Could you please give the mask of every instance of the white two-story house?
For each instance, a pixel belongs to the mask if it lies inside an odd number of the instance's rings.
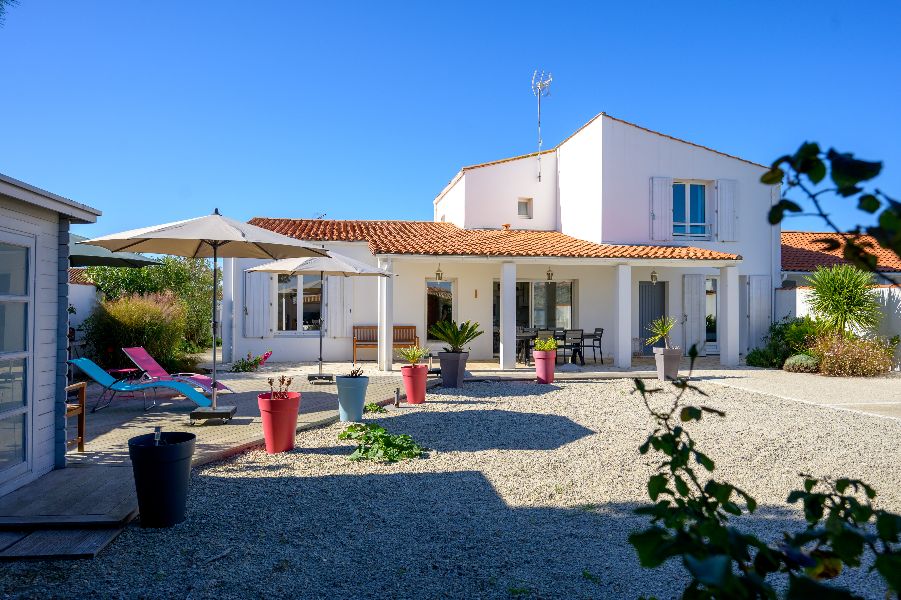
[[[780,274],[780,230],[767,224],[766,213],[779,196],[779,187],[760,184],[765,166],[650,130],[601,113],[551,150],[462,168],[434,200],[434,221],[342,221],[257,217],[253,223],[386,268],[396,275],[389,280],[277,276],[245,272],[260,261],[229,259],[224,266],[223,338],[226,358],[273,349],[273,360],[314,360],[318,353],[318,328],[324,328],[324,360],[350,360],[353,325],[378,325],[387,332],[395,325],[414,325],[423,344],[441,348],[427,336],[430,325],[443,318],[478,321],[486,332],[471,347],[472,359],[498,358],[503,369],[515,366],[517,328],[603,329],[603,354],[620,367],[630,367],[633,354],[649,354],[647,324],[666,314],[678,319],[672,340],[685,349],[697,344],[703,354],[718,355],[723,365],[736,365],[744,352],[758,344],[772,321],[774,285]],[[381,342],[363,358],[378,359],[380,368],[391,369],[391,348]]]

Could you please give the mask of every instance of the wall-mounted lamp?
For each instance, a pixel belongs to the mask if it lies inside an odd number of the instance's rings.
[[[554,274],[551,268],[549,267],[546,273],[547,281],[553,281],[554,275]]]
[[[435,273],[435,278],[438,282],[443,280],[443,275],[444,275],[441,269],[440,268],[440,262]]]
[[[651,283],[655,286],[658,281],[658,275],[656,271],[652,270],[650,277]]]

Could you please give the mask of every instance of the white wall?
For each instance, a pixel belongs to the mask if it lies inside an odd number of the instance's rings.
[[[465,222],[466,184],[466,176],[460,176],[444,193],[434,204],[434,221],[438,223],[442,221],[452,223],[462,228]]]
[[[537,179],[537,157],[530,157],[468,170],[464,173],[466,202],[464,228],[499,228],[504,224],[510,224],[512,229],[540,230],[557,230],[556,171],[556,153],[548,153],[541,156],[542,172],[542,182]],[[520,198],[533,198],[532,219],[518,217],[518,202]]]
[[[602,119],[597,119],[589,124],[559,147],[558,152],[559,222],[561,232],[577,238],[593,241],[601,241],[603,171],[602,166]]]
[[[52,470],[54,466],[55,407],[57,367],[58,273],[58,213],[0,196],[0,230],[29,237],[34,245],[33,262],[29,265],[33,275],[33,315],[28,315],[32,322],[29,338],[30,353],[27,365],[29,377],[29,400],[30,412],[27,419],[30,424],[27,434],[31,464],[30,472],[17,479],[0,485],[0,496]]]
[[[75,314],[69,314],[69,323],[70,327],[77,329],[92,313],[98,303],[98,293],[96,287],[92,285],[76,284],[69,283],[68,288],[69,305],[75,308]],[[80,334],[75,334],[80,338]]]

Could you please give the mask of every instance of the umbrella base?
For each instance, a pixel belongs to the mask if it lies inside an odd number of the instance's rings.
[[[223,421],[223,424],[231,420],[235,415],[237,408],[236,406],[220,405],[216,407],[200,407],[193,410],[190,414],[190,424],[193,425],[196,421],[203,420],[209,420],[218,419]]]
[[[320,373],[318,374],[308,374],[308,382],[317,382],[317,381],[333,383],[335,375],[329,374]]]

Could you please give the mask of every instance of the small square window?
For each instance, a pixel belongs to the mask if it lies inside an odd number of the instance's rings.
[[[532,198],[519,198],[517,208],[518,217],[526,219],[532,219]]]

